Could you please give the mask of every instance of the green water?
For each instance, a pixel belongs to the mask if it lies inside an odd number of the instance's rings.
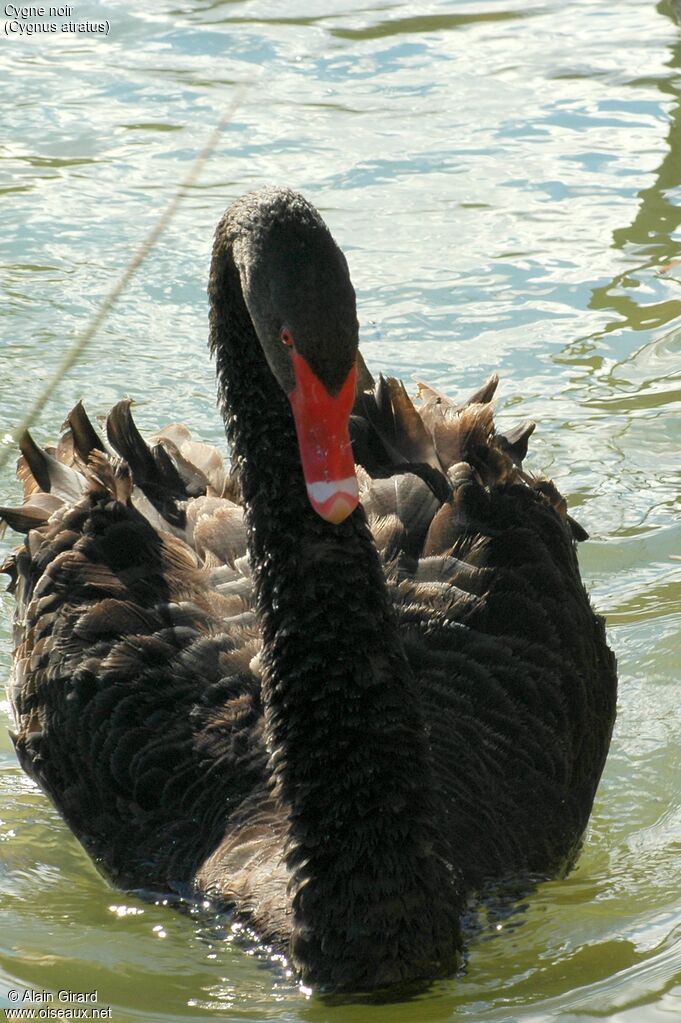
[[[679,695],[681,588],[679,497],[681,469],[681,266],[661,269],[681,254],[681,35],[672,3],[641,0],[463,0],[455,2],[200,0],[75,5],[75,19],[110,20],[109,34],[1,35],[0,240],[0,437],[17,422],[156,217],[242,80],[252,83],[205,174],[81,362],[55,394],[35,431],[40,440],[53,436],[68,408],[82,396],[96,414],[125,394],[135,398],[144,427],[182,418],[207,439],[221,441],[206,341],[205,285],[212,230],[224,206],[239,193],[267,181],[297,186],[319,206],[346,253],[358,291],[364,352],[372,368],[420,376],[454,393],[472,389],[493,368],[502,374],[499,420],[538,419],[530,466],[552,472],[592,539],[580,549],[583,571],[598,609],[607,614],[621,672],[620,712],[613,745],[581,860],[567,880],[543,884],[517,916],[472,944],[466,972],[415,1002],[389,1006],[328,1006],[301,993],[286,977],[239,947],[229,929],[121,894],[102,881],[47,801],[19,771],[4,726],[0,732],[0,1006],[10,1006],[9,989],[92,991],[115,1020],[233,1020],[340,1023],[589,1021],[659,1023],[681,1019],[681,722]],[[8,667],[10,600],[5,597],[1,670]],[[3,470],[0,501],[17,499],[11,472]]]

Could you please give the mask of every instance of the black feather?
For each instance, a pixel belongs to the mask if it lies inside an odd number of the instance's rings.
[[[161,445],[156,445],[153,450],[148,446],[137,429],[130,411],[131,401],[123,400],[112,409],[107,418],[106,426],[108,439],[113,447],[128,464],[134,481],[157,509],[172,525],[183,528],[185,523],[185,511],[177,505],[189,496],[181,476]]]
[[[83,463],[87,464],[92,451],[105,451],[103,442],[94,428],[82,405],[80,400],[69,413],[64,425],[71,430],[75,450]]]

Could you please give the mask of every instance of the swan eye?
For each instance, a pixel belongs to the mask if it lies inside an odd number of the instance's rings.
[[[288,348],[293,348],[294,343],[292,333],[285,327],[280,330],[280,342]]]

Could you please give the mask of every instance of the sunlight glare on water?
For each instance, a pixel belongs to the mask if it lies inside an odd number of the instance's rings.
[[[229,201],[266,181],[294,186],[318,205],[348,259],[358,294],[363,352],[372,369],[419,377],[454,395],[473,390],[492,369],[501,373],[499,422],[537,419],[529,466],[552,474],[592,538],[579,550],[582,569],[597,608],[606,614],[620,666],[620,708],[614,741],[581,858],[568,879],[542,884],[513,916],[489,923],[471,943],[465,974],[401,1005],[327,1005],[302,993],[226,922],[142,901],[103,882],[55,811],[19,769],[4,727],[0,737],[0,1004],[9,1008],[8,989],[92,991],[116,1021],[224,1019],[297,1023],[441,1023],[545,1023],[549,1020],[670,1023],[681,1018],[681,717],[676,689],[681,651],[681,525],[679,521],[681,357],[681,148],[681,34],[674,2],[526,0],[294,3],[285,6],[254,0],[202,0],[147,6],[114,1],[76,6],[75,18],[110,21],[109,33],[5,34],[0,60],[5,76],[0,172],[2,239],[0,371],[2,445],[169,199],[240,83],[251,83],[209,166],[78,366],[60,386],[34,431],[40,441],[54,438],[66,411],[82,396],[94,415],[129,395],[143,429],[182,419],[205,439],[223,444],[206,344],[206,277],[214,226]],[[11,599],[6,595],[0,657],[9,672]],[[7,466],[0,482],[0,503],[16,503],[18,489]]]

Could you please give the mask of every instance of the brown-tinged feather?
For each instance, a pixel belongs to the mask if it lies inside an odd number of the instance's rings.
[[[82,476],[69,466],[61,463],[51,454],[37,445],[30,433],[26,431],[20,440],[19,445],[27,466],[41,490],[47,493],[53,493],[58,497],[66,501],[77,501],[82,494],[85,486]]]
[[[486,404],[492,401],[497,389],[499,381],[499,377],[497,373],[493,373],[487,379],[480,388],[476,389],[472,394],[461,403],[461,407],[478,404]]]
[[[88,463],[91,453],[95,451],[105,452],[105,446],[84,409],[81,400],[70,410],[64,425],[68,427],[70,431],[74,448],[79,458],[84,465]]]
[[[357,392],[369,391],[375,388],[375,382],[373,377],[367,366],[363,357],[358,349],[356,356],[356,370],[357,374],[356,381]]]
[[[231,501],[221,498],[205,496],[189,502],[187,506],[187,525],[190,538],[199,555],[205,558],[206,552],[211,552],[218,558],[220,563],[233,566],[236,559],[244,554],[246,549],[246,532],[242,509]]]
[[[504,452],[508,454],[515,466],[521,467],[523,461],[527,455],[529,439],[536,427],[536,423],[530,420],[528,420],[507,431],[505,435],[497,434],[497,443]]]

